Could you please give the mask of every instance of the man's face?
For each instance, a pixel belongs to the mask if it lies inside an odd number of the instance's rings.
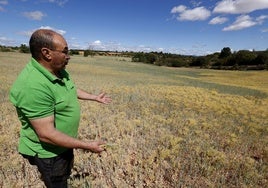
[[[55,50],[51,50],[52,56],[51,67],[54,71],[58,71],[66,68],[66,64],[67,66],[69,59],[70,61],[70,57],[68,53],[68,47],[67,43],[63,37],[59,35],[56,35],[54,38],[53,43],[54,41]]]

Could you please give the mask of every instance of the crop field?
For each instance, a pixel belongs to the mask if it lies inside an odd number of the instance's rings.
[[[87,140],[102,139],[108,143],[106,151],[99,155],[81,150],[75,150],[75,159],[73,172],[69,181],[70,187],[109,187],[113,188],[142,187],[158,188],[169,187],[173,188],[184,187],[267,187],[268,183],[268,71],[226,71],[184,68],[175,68],[161,67],[131,62],[131,59],[124,57],[106,57],[98,56],[92,57],[72,56],[67,69],[78,87],[96,94],[103,91],[113,98],[113,103],[105,105],[88,101],[81,101],[81,118],[79,132],[79,138]],[[14,187],[43,187],[38,171],[20,156],[17,151],[20,126],[15,110],[8,100],[8,94],[10,87],[20,71],[30,59],[30,54],[10,53],[0,53],[0,171],[0,186],[5,188]]]

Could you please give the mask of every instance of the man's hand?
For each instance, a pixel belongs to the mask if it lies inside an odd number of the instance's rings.
[[[105,142],[101,141],[93,141],[89,143],[89,148],[88,148],[91,152],[96,153],[100,153],[106,149],[102,146],[105,145]]]
[[[107,94],[103,93],[99,93],[101,94],[97,95],[96,100],[97,102],[105,104],[108,104],[113,100],[109,97],[105,95]]]

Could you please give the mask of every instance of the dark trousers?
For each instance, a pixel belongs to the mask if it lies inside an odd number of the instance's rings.
[[[24,158],[28,159],[28,160],[31,165],[35,165],[39,168],[38,169],[47,188],[66,188],[68,187],[67,183],[67,179],[68,179],[71,173],[71,170],[73,166],[73,161],[74,157],[72,148],[70,149],[55,157],[51,158],[38,158],[38,156],[31,156],[23,155]]]

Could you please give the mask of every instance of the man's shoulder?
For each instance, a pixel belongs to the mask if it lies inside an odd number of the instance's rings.
[[[37,91],[46,91],[49,82],[45,76],[37,69],[34,66],[32,61],[30,61],[22,70],[15,81],[14,82],[10,90],[10,94],[15,98],[18,98],[18,96],[24,96],[30,94],[28,93],[33,93]]]
[[[33,83],[38,83],[41,79],[42,81],[42,76],[39,72],[32,64],[30,61],[22,70],[19,74],[13,85],[17,87],[18,85],[22,85],[24,88],[28,86]]]

